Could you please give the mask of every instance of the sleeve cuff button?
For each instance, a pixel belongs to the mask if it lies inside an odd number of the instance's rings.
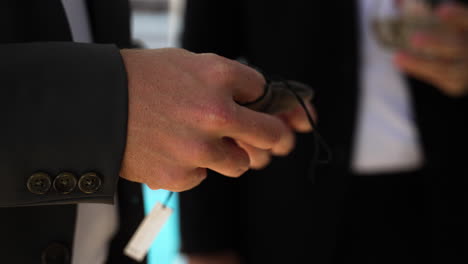
[[[26,186],[31,193],[42,195],[42,194],[46,194],[50,189],[52,184],[50,176],[46,173],[42,172],[38,172],[33,174],[28,178]]]
[[[96,192],[101,188],[102,184],[101,178],[96,174],[98,173],[90,172],[81,176],[78,182],[78,186],[80,190],[84,193],[88,194],[92,194]]]
[[[67,172],[62,172],[54,179],[53,184],[54,189],[59,193],[64,194],[68,194],[75,190],[77,184],[77,180],[74,174]]]

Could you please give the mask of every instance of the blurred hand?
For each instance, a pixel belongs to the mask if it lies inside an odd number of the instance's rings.
[[[241,262],[239,258],[236,254],[230,253],[223,253],[221,254],[206,255],[202,256],[202,255],[198,256],[192,255],[188,256],[188,264],[240,264]]]
[[[253,101],[263,94],[265,80],[260,73],[240,63],[212,54],[196,54],[180,49],[161,49],[157,50],[122,50],[121,53],[127,70],[129,90],[129,109],[127,143],[120,176],[129,180],[144,183],[153,189],[165,189],[175,191],[181,191],[196,187],[206,176],[206,169],[210,169],[230,177],[238,177],[263,157],[259,154],[251,149],[266,151],[278,154],[286,154],[291,151],[294,145],[294,134],[287,124],[292,124],[291,127],[307,130],[295,113],[289,116],[286,123],[278,117],[250,110],[237,104]],[[235,142],[241,142],[241,147]]]
[[[449,30],[442,32],[419,32],[414,35],[412,39],[412,44],[415,49],[429,56],[418,56],[400,52],[396,57],[395,61],[398,66],[405,71],[421,79],[429,82],[439,88],[448,95],[453,96],[460,96],[468,94],[468,7],[460,4],[451,3],[442,5],[436,10],[436,14]]]
[[[275,148],[270,150],[266,150],[254,147],[243,142],[238,142],[238,145],[242,147],[249,155],[251,157],[250,164],[250,168],[258,170],[264,168],[270,163],[272,156],[284,156],[289,153],[290,149],[282,148]],[[289,112],[283,113],[276,116],[286,123],[289,128],[296,132],[303,133],[311,132],[312,130],[306,114],[302,107],[298,105],[299,106]],[[315,111],[310,102],[305,102],[307,107],[309,111],[313,116],[314,120],[317,120]]]

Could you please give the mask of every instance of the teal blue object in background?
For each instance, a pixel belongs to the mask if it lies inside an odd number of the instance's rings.
[[[132,27],[133,37],[144,42],[144,46],[151,49],[167,47],[169,42],[169,29],[170,25],[169,12],[156,12],[145,10],[133,10],[132,21]],[[185,262],[179,256],[179,244],[180,246],[178,223],[179,216],[178,201],[178,196],[174,195],[169,203],[169,207],[175,211],[162,230],[153,244],[148,256],[148,264],[184,264]],[[162,190],[154,191],[143,185],[143,192],[145,204],[145,214],[149,213],[157,202],[164,202],[169,192]]]
[[[179,257],[179,249],[180,245],[179,234],[179,224],[178,195],[174,194],[167,206],[173,209],[173,214],[165,225],[152,245],[148,257],[148,264],[174,264],[178,263],[183,264]],[[144,184],[143,191],[145,206],[145,214],[149,213],[157,202],[164,202],[168,196],[170,192],[163,190],[154,191],[150,189]]]

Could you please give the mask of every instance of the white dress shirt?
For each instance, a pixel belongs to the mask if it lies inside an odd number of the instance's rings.
[[[65,10],[68,21],[70,26],[73,39],[74,42],[88,43],[92,43],[92,36],[89,17],[85,0],[62,0],[63,5]]]
[[[118,213],[116,205],[82,203],[77,205],[77,214],[74,239],[73,244],[73,251],[72,264],[104,264],[107,258],[109,245],[110,241],[117,230],[118,224]],[[92,37],[89,19],[85,0],[62,0],[71,31],[74,42],[91,43]]]
[[[376,0],[360,0],[361,20],[360,26],[361,34],[361,63],[361,73],[360,78],[361,92],[357,127],[352,164],[353,172],[360,174],[367,174],[406,171],[420,168],[424,161],[415,123],[407,85],[402,74],[392,63],[393,54],[379,45],[372,34],[371,27],[372,11],[375,6]]]

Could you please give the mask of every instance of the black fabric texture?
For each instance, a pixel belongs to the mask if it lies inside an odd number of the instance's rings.
[[[86,0],[92,25],[93,41],[96,43],[112,43],[121,48],[130,48],[132,45],[131,41],[130,18],[130,9],[128,0]]]
[[[0,174],[4,175],[0,193],[0,206],[34,205],[48,203],[67,203],[83,201],[112,203],[115,191],[126,139],[127,92],[126,74],[119,52],[114,46],[67,43],[36,43],[34,44],[3,44],[0,54],[3,61],[0,65],[0,81],[3,85],[0,96],[4,102],[0,107],[0,111],[4,126],[0,133],[2,147],[0,151]],[[89,171],[97,172],[103,180],[103,187],[93,195],[83,194],[78,188],[70,194],[64,195],[51,191],[44,195],[32,194],[26,187],[27,180],[31,174],[38,171],[46,172],[53,177],[64,171],[71,172],[79,176]]]
[[[72,205],[52,205],[46,206],[0,208],[0,230],[1,238],[0,236],[1,253],[5,263],[37,264],[41,262],[41,258],[44,251],[51,243],[59,243],[67,248],[71,251],[73,245],[73,241],[76,211],[76,206]]]
[[[127,107],[128,101],[126,73],[118,48],[130,47],[130,31],[128,2],[124,0],[112,1],[87,1],[94,41],[101,44],[80,44],[72,43],[70,28],[60,0],[32,0],[26,1],[6,0],[0,2],[0,82],[0,117],[2,124],[0,131],[0,171],[2,182],[0,189],[1,247],[2,263],[38,264],[48,246],[57,243],[72,252],[76,213],[76,203],[85,202],[112,203],[116,193],[122,207],[121,216],[127,218],[120,221],[119,231],[113,244],[120,243],[129,236],[121,236],[134,230],[138,218],[142,219],[143,209],[140,185],[119,179],[118,175],[125,145],[127,124]],[[26,189],[26,180],[31,174],[39,171],[47,172],[52,179],[60,172],[67,171],[80,177],[82,173],[93,171],[98,173],[102,180],[102,187],[96,194],[85,194],[75,190],[72,194],[58,195],[52,190],[43,195],[34,195]],[[125,263],[120,245],[111,255],[113,264]]]

